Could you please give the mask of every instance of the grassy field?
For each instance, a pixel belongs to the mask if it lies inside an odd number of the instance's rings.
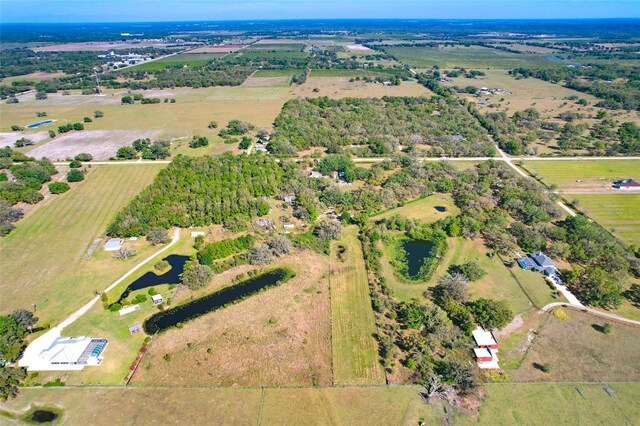
[[[511,372],[511,378],[516,381],[579,381],[583,382],[598,381],[640,381],[640,365],[637,361],[637,354],[640,349],[640,329],[620,324],[614,324],[611,334],[605,334],[600,330],[605,320],[578,311],[562,309],[571,318],[563,321],[552,314],[548,314],[539,328],[537,336],[534,340],[520,368]],[[552,369],[548,373],[541,371],[541,366],[548,363]]]
[[[372,216],[372,220],[378,220],[390,217],[396,214],[407,218],[421,220],[427,222],[433,222],[451,215],[457,215],[460,211],[455,205],[452,198],[449,194],[436,194],[431,196],[422,198],[408,202],[403,206],[385,211]],[[446,210],[440,212],[441,207]]]
[[[458,45],[451,47],[390,47],[384,48],[388,53],[396,57],[401,62],[406,63],[415,68],[430,68],[435,65],[446,68],[462,67],[480,69],[489,68],[510,69],[518,67],[537,65],[543,64],[547,66],[553,65],[553,61],[547,60],[539,55],[532,55],[518,54],[477,46],[466,47]]]
[[[297,51],[277,50],[273,51],[263,50],[264,49],[256,50],[248,50],[246,49],[239,52],[235,55],[230,55],[229,58],[233,57],[253,59],[299,59],[304,58],[308,56],[308,52]]]
[[[195,67],[203,65],[211,61],[225,56],[225,53],[201,53],[195,54],[183,53],[170,56],[157,60],[145,63],[143,63],[131,68],[132,70],[143,71],[148,71],[161,70],[171,66],[182,66]]]
[[[2,405],[0,409],[20,413],[28,411],[31,406],[55,406],[63,411],[62,423],[67,424],[89,424],[97,426],[119,424],[153,425],[160,419],[165,423],[175,423],[195,425],[209,425],[214,418],[216,424],[252,425],[319,424],[351,425],[356,424],[386,424],[415,425],[422,421],[434,424],[438,419],[432,407],[421,401],[417,387],[337,388],[265,389],[226,389],[162,388],[150,389],[130,387],[117,389],[24,389],[18,398]],[[96,407],[102,407],[97,413]]]
[[[330,287],[331,292],[332,333],[334,384],[342,385],[385,384],[385,375],[378,359],[377,344],[373,336],[376,331],[374,314],[371,305],[367,276],[360,244],[357,237],[357,228],[353,226],[346,229],[343,238],[332,246]]]
[[[0,239],[0,256],[3,260],[2,275],[0,282],[0,312],[6,312],[19,308],[30,309],[33,302],[37,304],[37,315],[41,321],[57,321],[75,310],[94,297],[93,290],[102,290],[153,249],[143,241],[127,243],[138,248],[138,256],[125,261],[116,261],[99,246],[89,260],[85,259],[85,254],[95,238],[102,236],[109,221],[125,204],[145,186],[150,183],[163,166],[156,165],[131,166],[95,166],[84,181],[74,185],[69,192],[55,197],[44,203],[32,213],[17,223],[17,228],[8,236]]]
[[[588,190],[594,185],[604,189],[610,189],[613,181],[626,178],[640,178],[640,160],[620,160],[592,160],[524,161],[524,167],[548,184],[555,184],[562,190],[576,192],[582,187]],[[578,184],[577,180],[583,180]]]
[[[478,417],[460,416],[455,419],[455,423],[460,425],[477,424],[508,425],[524,424],[529,425],[635,425],[640,417],[640,405],[636,404],[640,397],[640,383],[617,383],[607,384],[616,392],[610,397],[603,389],[604,384],[552,384],[548,383],[520,384],[512,384],[486,384],[486,396],[480,408]]]
[[[304,43],[271,43],[273,44],[265,43],[255,43],[245,49],[245,51],[251,52],[258,51],[285,51],[300,52],[304,47]]]
[[[576,199],[579,203],[579,209],[586,213],[590,217],[609,230],[620,239],[630,244],[640,245],[640,193],[634,194],[588,195],[587,194],[571,195],[571,199]]]
[[[276,70],[258,70],[252,75],[255,77],[291,77],[294,75],[303,73],[306,70],[302,69],[278,69]]]
[[[239,303],[207,314],[187,323],[181,328],[174,328],[156,336],[133,380],[135,385],[154,386],[324,386],[332,384],[331,357],[331,312],[328,277],[328,258],[309,251],[297,251],[269,266],[288,266],[298,274],[285,283],[255,295]],[[229,285],[240,274],[257,268],[252,266],[244,265],[214,276],[211,284],[193,295],[185,288],[180,290],[179,303]]]
[[[60,72],[51,73],[45,72],[36,72],[28,74],[3,78],[0,82],[1,85],[5,85],[10,86],[13,82],[18,81],[34,81],[38,82],[54,78],[61,77],[65,76],[67,74]]]

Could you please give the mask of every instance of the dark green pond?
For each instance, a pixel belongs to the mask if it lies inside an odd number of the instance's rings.
[[[410,277],[417,278],[425,259],[433,255],[434,244],[428,241],[420,240],[406,240],[402,242],[402,246],[406,254],[407,265],[408,267],[407,271]]]
[[[180,323],[194,319],[200,316],[241,300],[262,290],[279,284],[287,280],[291,277],[289,272],[284,269],[276,269],[274,270],[232,286],[223,289],[180,306],[160,312],[152,316],[144,322],[143,328],[147,334],[154,334],[176,326]]]

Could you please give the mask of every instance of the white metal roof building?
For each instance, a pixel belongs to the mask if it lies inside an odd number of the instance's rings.
[[[123,243],[123,240],[118,238],[112,238],[106,241],[104,249],[106,251],[116,251],[120,249]]]
[[[81,370],[87,365],[99,365],[103,359],[102,355],[108,343],[106,339],[96,339],[89,337],[82,336],[77,338],[71,337],[59,337],[54,340],[49,347],[43,350],[37,355],[27,360],[23,359],[22,366],[27,366],[29,371]]]
[[[472,331],[472,335],[477,345],[482,348],[493,348],[493,349],[497,348],[498,344],[495,338],[491,332],[487,331],[480,327],[478,327]]]

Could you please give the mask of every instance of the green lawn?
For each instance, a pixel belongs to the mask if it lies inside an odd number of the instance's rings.
[[[580,202],[578,208],[584,212],[590,217],[609,230],[616,236],[629,244],[640,245],[640,193],[634,194],[609,194],[589,195],[583,194],[570,196]]]
[[[460,211],[455,205],[452,198],[449,194],[436,194],[408,202],[403,206],[398,208],[390,209],[372,216],[372,220],[378,220],[390,217],[396,214],[411,219],[416,219],[428,222],[433,222],[451,215],[457,215]],[[437,210],[444,207],[444,211]]]
[[[385,374],[379,362],[377,341],[372,337],[376,330],[374,314],[372,308],[366,271],[356,226],[351,226],[345,230],[345,234],[342,239],[332,245],[331,266],[332,274],[330,279],[332,324],[333,361],[334,382],[338,385],[384,384]],[[343,255],[338,254],[341,249],[345,250]]]
[[[182,53],[146,63],[143,63],[131,68],[135,70],[146,71],[162,70],[170,66],[185,65],[189,67],[195,67],[206,64],[211,61],[225,56],[225,53],[216,53],[196,54]]]
[[[125,261],[117,261],[99,245],[90,259],[86,260],[85,255],[93,240],[104,235],[108,223],[119,210],[144,187],[150,183],[163,166],[159,165],[116,166],[95,166],[84,181],[73,185],[71,190],[46,202],[34,212],[18,222],[15,231],[0,240],[0,256],[2,260],[2,278],[0,282],[0,312],[7,312],[20,308],[30,309],[33,302],[37,304],[37,315],[41,321],[57,321],[74,311],[94,297],[93,291],[103,289],[134,265],[138,260],[155,249],[142,240],[126,243],[138,249],[138,256]]]
[[[559,160],[557,161],[524,161],[523,163],[525,168],[534,173],[547,184],[556,184],[559,188],[568,187],[576,187],[577,180],[582,180],[585,186],[590,183],[600,183],[604,185],[613,182],[614,180],[632,177],[640,178],[640,160]]]
[[[478,419],[460,415],[455,422],[460,425],[473,424],[514,425],[518,424],[537,425],[636,425],[640,415],[640,405],[636,403],[640,398],[640,383],[566,384],[536,383],[532,384],[509,383],[505,384],[485,384],[487,396],[481,406]],[[605,385],[610,387],[616,392],[610,397],[603,389]]]

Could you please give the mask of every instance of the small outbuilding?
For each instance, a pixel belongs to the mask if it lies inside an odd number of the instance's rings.
[[[123,239],[115,238],[110,238],[105,244],[104,250],[107,251],[117,251],[121,249],[123,243]]]
[[[153,304],[158,305],[162,303],[163,303],[163,299],[162,295],[156,294],[157,295],[152,295],[151,297]]]
[[[136,305],[133,305],[127,306],[119,310],[119,315],[122,316],[136,311],[140,309],[140,307],[137,303]]]
[[[625,180],[621,180],[614,182],[614,188],[616,189],[628,191],[636,191],[640,190],[640,183],[639,183],[633,179],[623,179]]]
[[[137,334],[138,333],[142,331],[141,327],[139,323],[135,323],[128,326],[128,329],[131,335]]]
[[[203,236],[204,238],[205,234],[203,231],[202,231],[194,231],[190,233],[191,237],[196,238],[194,237]]]
[[[487,331],[480,327],[478,327],[472,331],[472,335],[478,347],[483,348],[498,349],[498,344],[496,340],[491,331]]]

